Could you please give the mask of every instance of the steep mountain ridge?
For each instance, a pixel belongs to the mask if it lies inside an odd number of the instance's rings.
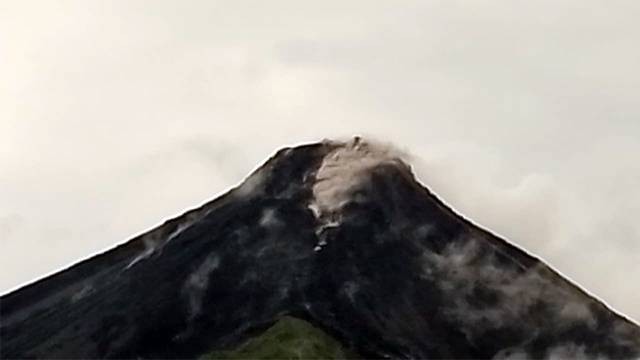
[[[640,356],[640,329],[579,289],[536,258],[462,218],[416,181],[409,166],[389,148],[357,139],[347,142],[323,142],[281,150],[233,190],[124,244],[0,298],[0,356],[5,357],[145,358],[194,357],[239,345],[258,329],[263,329],[287,314],[304,319],[339,340],[348,351],[370,358],[505,358],[523,356],[534,358],[569,357],[631,358]]]

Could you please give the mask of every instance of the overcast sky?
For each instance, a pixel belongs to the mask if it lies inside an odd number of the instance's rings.
[[[640,124],[640,1],[570,0],[314,1],[1,1],[0,8],[0,290],[1,294],[123,241],[228,190],[281,146],[357,134],[391,142],[414,155],[413,163],[421,180],[458,211],[540,257],[621,312],[640,320]]]

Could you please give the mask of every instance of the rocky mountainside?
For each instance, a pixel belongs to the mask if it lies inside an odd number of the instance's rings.
[[[640,358],[640,328],[594,299],[534,257],[460,217],[416,181],[409,166],[388,149],[355,139],[349,142],[326,142],[282,149],[241,184],[224,195],[115,248],[0,298],[0,358],[195,358],[244,349],[258,335],[283,319],[295,319],[337,341],[339,353],[368,358]]]

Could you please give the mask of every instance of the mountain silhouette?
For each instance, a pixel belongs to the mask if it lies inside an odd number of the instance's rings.
[[[362,358],[462,358],[466,359],[549,358],[640,358],[640,328],[604,305],[534,257],[458,215],[416,180],[409,165],[390,148],[356,138],[347,142],[329,141],[282,149],[238,186],[220,197],[127,242],[0,298],[0,358],[199,358],[267,341],[254,338],[286,329],[282,319],[291,319],[305,333],[322,335],[324,344],[340,343],[340,350],[325,349],[323,353],[351,354]]]

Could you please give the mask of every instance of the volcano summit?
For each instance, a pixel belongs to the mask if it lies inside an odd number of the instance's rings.
[[[222,196],[117,247],[0,298],[0,358],[143,358],[260,357],[259,349],[291,350],[300,357],[418,358],[504,359],[509,358],[640,358],[640,328],[590,296],[536,258],[457,215],[414,178],[410,166],[391,150],[357,139],[347,142],[325,142],[282,149],[238,186]],[[266,357],[283,357],[282,352],[267,351]],[[292,335],[314,337],[296,341]]]

